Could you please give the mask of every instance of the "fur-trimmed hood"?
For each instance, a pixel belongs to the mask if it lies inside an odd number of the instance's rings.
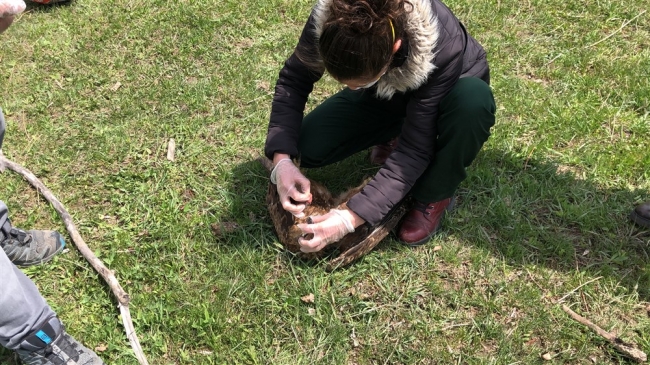
[[[414,8],[407,12],[404,32],[408,38],[409,44],[409,53],[407,58],[401,66],[392,68],[380,78],[377,84],[377,97],[389,100],[396,92],[405,92],[416,89],[426,83],[428,77],[436,68],[434,62],[435,55],[434,50],[437,44],[439,36],[438,18],[432,9],[431,0],[409,0]],[[322,27],[329,16],[332,0],[318,0],[313,12],[315,23],[315,32],[316,39],[320,38]]]

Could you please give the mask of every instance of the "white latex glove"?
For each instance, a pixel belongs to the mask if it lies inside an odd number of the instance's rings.
[[[18,15],[24,11],[26,6],[25,2],[22,0],[0,0],[0,18]]]
[[[300,250],[306,253],[319,251],[329,244],[341,240],[347,234],[355,231],[352,214],[348,210],[332,209],[327,214],[320,216],[311,216],[311,224],[297,224],[298,228],[302,231],[303,235],[314,234],[310,239],[303,237],[299,238]]]
[[[311,202],[312,196],[310,192],[310,182],[299,170],[291,160],[287,158],[279,161],[273,169],[270,176],[271,182],[277,185],[277,189],[283,208],[298,218],[304,217],[304,211],[306,204]]]

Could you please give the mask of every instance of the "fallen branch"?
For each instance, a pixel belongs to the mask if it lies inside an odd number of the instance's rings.
[[[604,330],[595,324],[571,310],[568,306],[562,304],[562,308],[571,318],[588,327],[602,337],[609,341],[614,347],[616,349],[624,355],[633,360],[640,363],[647,361],[647,355],[639,349],[633,344],[626,343],[615,335]]]
[[[122,289],[113,272],[106,267],[100,259],[96,257],[92,251],[84,241],[75,226],[70,215],[62,204],[44,184],[31,172],[22,166],[6,158],[0,150],[0,172],[7,168],[21,175],[49,201],[57,212],[65,224],[67,230],[77,248],[83,256],[104,279],[111,289],[118,301],[118,305],[127,337],[135,354],[136,357],[141,365],[148,365],[148,362],[143,352],[136,334],[129,310],[130,296]]]

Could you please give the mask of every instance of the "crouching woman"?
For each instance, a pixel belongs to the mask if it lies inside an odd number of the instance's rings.
[[[302,252],[318,251],[363,224],[376,225],[409,193],[417,202],[401,223],[398,235],[400,240],[411,246],[423,245],[435,234],[446,211],[453,207],[455,191],[466,176],[466,171],[489,136],[495,120],[495,103],[489,84],[489,67],[484,49],[469,33],[448,7],[438,0],[319,0],[305,25],[294,53],[287,59],[277,81],[264,153],[274,162],[273,179],[285,209],[299,217],[310,198],[309,182],[289,159],[300,156],[301,167],[312,168],[332,164],[371,147],[371,162],[382,165],[372,180],[342,208],[312,219],[313,223],[299,226],[304,232],[314,234],[300,241]],[[325,71],[346,87],[303,116],[307,98]]]

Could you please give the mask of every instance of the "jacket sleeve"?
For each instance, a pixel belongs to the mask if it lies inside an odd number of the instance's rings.
[[[314,18],[312,14],[304,27],[297,46],[293,53],[285,62],[284,66],[281,70],[276,84],[264,152],[267,157],[272,159],[275,152],[286,153],[293,157],[298,155],[297,145],[305,107],[309,94],[313,91],[313,86],[322,76],[323,72],[310,69],[298,58],[297,52],[299,48],[304,52],[317,52],[315,38]]]
[[[464,34],[458,33],[441,37],[442,43],[436,47],[438,51],[434,61],[438,67],[429,77],[426,83],[412,93],[408,101],[405,122],[403,126],[398,145],[385,164],[359,194],[352,197],[348,203],[348,207],[371,225],[376,225],[385,217],[396,204],[404,198],[434,158],[435,150],[435,141],[437,137],[437,124],[440,102],[449,92],[460,78],[463,64]]]

